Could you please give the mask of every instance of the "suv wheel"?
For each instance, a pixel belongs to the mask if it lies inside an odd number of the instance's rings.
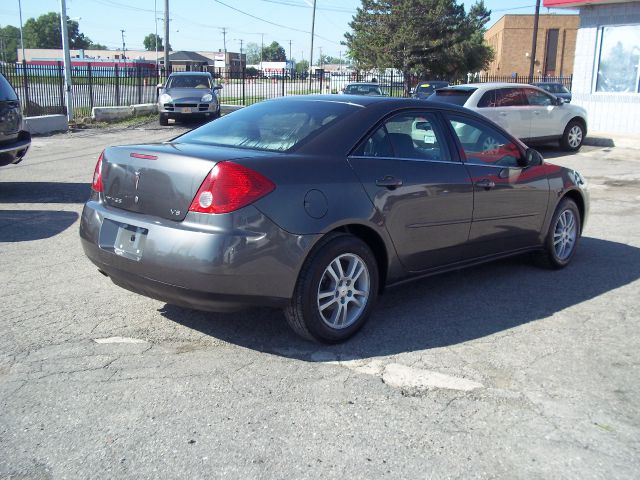
[[[561,140],[561,145],[564,150],[571,151],[575,151],[579,150],[584,140],[584,127],[582,123],[576,120],[571,120],[566,127]]]

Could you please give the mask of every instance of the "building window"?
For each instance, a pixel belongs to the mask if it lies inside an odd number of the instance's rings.
[[[638,93],[640,89],[639,67],[640,57],[640,25],[629,25],[627,26],[619,26],[601,27],[600,32],[600,52],[597,75],[596,92],[631,92]]]

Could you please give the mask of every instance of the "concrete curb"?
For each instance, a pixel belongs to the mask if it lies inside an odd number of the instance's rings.
[[[584,145],[600,147],[614,147],[632,149],[640,149],[640,139],[636,136],[604,132],[592,132],[584,139]]]
[[[30,117],[25,117],[24,121],[26,130],[27,130],[32,134],[46,134],[54,132],[67,131],[68,129],[68,121],[66,115],[59,115],[49,115]]]

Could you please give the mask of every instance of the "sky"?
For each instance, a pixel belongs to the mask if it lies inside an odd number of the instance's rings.
[[[170,43],[173,50],[216,51],[224,48],[224,28],[226,32],[226,47],[228,51],[240,52],[240,42],[268,45],[275,40],[286,49],[287,57],[309,60],[312,17],[312,0],[170,0]],[[157,31],[164,39],[164,0],[66,0],[67,16],[79,22],[80,30],[93,41],[114,50],[122,48],[122,29],[127,50],[143,50],[143,40],[146,35]],[[318,0],[315,24],[314,58],[318,58],[321,50],[323,54],[339,57],[347,48],[339,43],[344,40],[344,33],[349,31],[349,23],[361,2],[357,0]],[[493,12],[489,26],[506,14],[532,14],[535,10],[535,0],[485,0],[485,5]],[[21,0],[23,21],[53,11],[59,12],[60,0]],[[0,26],[11,25],[20,27],[19,0],[1,0],[0,5]],[[565,9],[541,8],[541,13],[576,13]],[[475,2],[467,0],[461,2],[467,9]]]

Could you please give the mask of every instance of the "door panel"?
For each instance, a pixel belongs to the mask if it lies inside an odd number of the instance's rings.
[[[562,124],[562,119],[563,113],[555,103],[555,98],[545,92],[531,88],[525,89],[528,102],[533,114],[531,126],[531,138],[539,137],[560,136],[563,132],[564,127]]]
[[[473,191],[468,173],[463,163],[452,160],[443,138],[443,130],[429,113],[419,112],[398,115],[389,120],[366,141],[361,150],[349,158],[349,162],[376,208],[382,214],[401,261],[408,271],[421,271],[460,260],[469,235],[473,206]]]
[[[469,241],[478,256],[503,252],[537,244],[546,212],[549,194],[549,188],[546,165],[523,168],[520,150],[510,139],[492,127],[477,120],[455,115],[447,115],[458,138],[465,156],[465,164],[469,172],[474,188],[474,209]]]

